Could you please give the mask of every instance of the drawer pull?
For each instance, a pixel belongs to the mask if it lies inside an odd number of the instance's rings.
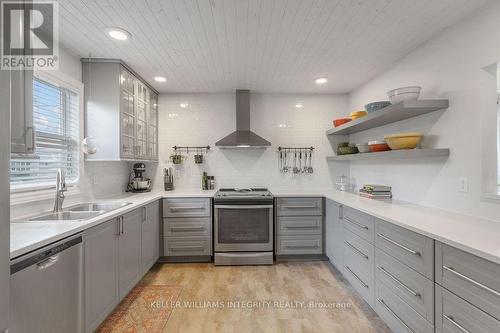
[[[414,332],[398,315],[383,301],[385,300],[378,298],[380,299],[377,299],[386,309],[388,311],[406,328],[409,332],[414,333]]]
[[[320,247],[316,245],[315,245],[285,245],[286,248],[297,249],[315,249]]]
[[[317,226],[300,226],[288,225],[283,226],[288,229],[316,229],[319,227]]]
[[[462,326],[458,323],[455,321],[453,316],[443,315],[443,317],[449,321],[451,323],[457,328],[461,331],[465,333],[470,333],[470,331],[469,331]]]
[[[173,231],[191,231],[204,230],[204,227],[202,226],[187,226],[183,227],[170,227],[170,230]]]
[[[194,210],[198,210],[206,208],[203,206],[193,206],[191,207],[187,206],[185,207],[170,207],[169,209],[172,211],[177,211]]]
[[[421,253],[417,251],[411,249],[399,243],[380,233],[376,234],[381,238],[398,247],[412,254],[417,256],[421,256]]]
[[[457,276],[467,281],[484,290],[489,292],[498,297],[500,297],[500,292],[497,291],[491,288],[484,285],[485,284],[480,283],[475,280],[464,275],[456,271],[454,268],[446,266],[443,265],[443,269],[444,269]]]
[[[343,219],[352,224],[360,228],[367,230],[370,228],[367,226],[352,220],[347,217],[344,216]]]
[[[357,254],[367,260],[369,259],[368,255],[365,254],[349,242],[347,241],[343,242],[348,246]]]
[[[182,251],[189,251],[202,250],[206,249],[202,246],[179,246],[175,247],[171,247],[169,248],[173,251],[181,250]]]
[[[282,206],[283,209],[314,209],[319,208],[315,205],[294,205],[290,206]]]
[[[420,293],[415,292],[415,291],[410,288],[405,284],[402,282],[392,274],[386,270],[382,266],[378,266],[378,269],[390,278],[401,286],[405,289],[410,293],[416,297],[421,297]]]
[[[356,274],[346,265],[344,266],[360,283],[364,286],[362,287],[369,288],[369,286]]]

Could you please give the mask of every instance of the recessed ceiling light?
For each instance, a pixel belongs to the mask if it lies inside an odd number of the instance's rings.
[[[122,41],[125,40],[126,40],[131,38],[131,34],[127,31],[124,29],[117,27],[111,27],[106,29],[107,33],[111,38]]]
[[[167,79],[165,77],[161,76],[156,76],[155,75],[154,80],[158,82],[162,82],[162,83],[167,81]]]
[[[328,82],[328,78],[324,77],[320,77],[320,78],[315,79],[315,83],[318,84],[324,84]]]
[[[182,108],[187,108],[188,107],[188,103],[181,103],[180,106]]]
[[[298,103],[294,106],[297,108],[303,108],[303,104],[302,103]]]

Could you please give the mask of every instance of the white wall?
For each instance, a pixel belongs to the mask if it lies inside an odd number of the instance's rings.
[[[485,72],[481,69],[500,60],[500,4],[495,4],[445,31],[436,38],[424,44],[397,63],[389,70],[364,85],[350,94],[350,110],[361,108],[368,102],[387,99],[385,92],[393,88],[408,85],[419,85],[423,87],[422,98],[449,98],[450,106],[448,110],[427,115],[393,125],[360,133],[352,137],[352,141],[359,142],[374,138],[382,138],[384,134],[408,131],[423,131],[427,136],[423,143],[424,147],[448,147],[452,150],[449,159],[410,160],[406,161],[362,162],[352,163],[350,171],[358,184],[367,183],[383,183],[393,186],[395,198],[467,214],[500,220],[500,203],[482,198],[481,173],[485,174],[485,166],[481,163],[491,163],[491,158],[482,158],[482,150],[490,152],[495,143],[494,137],[495,125],[490,126],[491,112],[483,109],[482,92]],[[467,194],[458,192],[458,179],[461,175],[469,178],[470,190]]]
[[[248,187],[255,186],[281,188],[297,187],[318,188],[332,187],[332,173],[324,157],[333,153],[325,133],[330,127],[333,119],[345,113],[347,108],[347,95],[315,95],[251,94],[251,129],[272,143],[272,147],[265,149],[220,149],[215,147],[215,142],[235,130],[235,94],[230,94],[160,94],[159,105],[160,161],[156,177],[155,188],[163,188],[162,175],[163,167],[173,166],[176,170],[175,188],[201,188],[201,175],[204,170],[215,176],[217,187]],[[293,177],[289,174],[281,174],[278,169],[278,155],[276,151],[278,146],[315,146],[313,161],[314,173],[310,175],[300,175]],[[195,165],[192,152],[181,166],[174,166],[168,161],[173,145],[182,146],[198,146],[209,145],[213,147],[205,158],[206,164]],[[298,101],[305,106],[299,110],[294,106]],[[178,106],[182,102],[186,102],[190,105],[184,109]],[[281,128],[279,124],[285,124],[290,127]]]

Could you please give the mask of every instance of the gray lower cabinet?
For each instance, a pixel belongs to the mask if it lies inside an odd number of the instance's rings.
[[[500,321],[500,265],[478,257],[469,253],[441,243],[436,241],[435,263],[436,265],[436,275],[435,279],[438,284]]]
[[[325,251],[327,256],[332,263],[339,271],[343,272],[343,239],[342,212],[343,206],[331,200],[327,199],[325,205]]]
[[[442,287],[436,284],[436,330],[443,333],[452,333],[456,332],[461,333],[493,333],[500,332],[500,321],[481,310]]]
[[[142,209],[137,209],[121,217],[121,233],[118,240],[119,258],[119,282],[120,298],[125,297],[128,293],[140,279],[142,275],[141,233],[142,221]]]
[[[118,241],[120,230],[120,220],[114,219],[88,230],[85,234],[84,241],[85,273],[85,332],[93,332],[120,301],[118,285]]]
[[[211,199],[207,198],[169,198],[163,200],[163,261],[183,262],[196,261],[210,261],[212,254],[212,220]]]
[[[143,275],[155,264],[159,257],[160,245],[160,208],[159,201],[155,201],[142,208],[143,209],[142,232],[141,231],[142,239],[141,243],[142,245],[142,273]]]
[[[276,242],[275,247],[277,256],[284,255],[293,255],[320,256],[324,253],[323,244],[323,198],[311,197],[305,197],[301,198],[293,197],[281,197],[276,199],[276,233],[275,238]]]
[[[159,250],[159,203],[157,202],[135,210],[87,230],[84,235],[85,305],[85,332],[93,332],[135,285],[158,258]]]

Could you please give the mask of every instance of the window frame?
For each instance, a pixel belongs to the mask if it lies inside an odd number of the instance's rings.
[[[81,142],[83,138],[84,134],[84,87],[83,83],[65,74],[58,71],[35,71],[33,74],[33,78],[37,78],[50,84],[70,90],[74,92],[78,95],[78,103],[79,135],[77,142],[77,152],[79,160],[78,164],[79,174],[78,180],[68,185],[68,195],[76,194],[80,193],[81,189],[82,180],[84,176],[84,156]],[[24,186],[16,188],[10,190],[12,202],[25,202],[42,200],[53,196],[54,185],[39,184],[39,185]]]

